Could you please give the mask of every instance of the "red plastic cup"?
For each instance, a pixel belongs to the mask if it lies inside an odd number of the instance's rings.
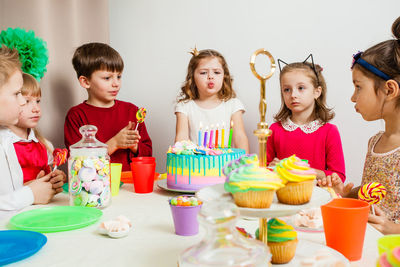
[[[344,255],[348,259],[351,261],[355,261],[361,259],[365,233],[368,219],[368,215],[370,207],[368,203],[360,200],[347,198],[337,198],[326,204],[321,206],[321,210],[327,246],[331,247]]]
[[[155,157],[133,157],[135,158],[131,158],[132,162],[136,162],[151,163],[155,163]]]
[[[155,162],[151,163],[147,163],[140,161],[132,161],[131,164],[132,175],[133,177],[134,189],[136,193],[150,193],[153,191],[154,183],[155,170],[156,164]]]

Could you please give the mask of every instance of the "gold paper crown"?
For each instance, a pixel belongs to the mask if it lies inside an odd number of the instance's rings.
[[[195,49],[194,47],[189,53],[193,55],[194,56],[198,56],[199,55],[199,51],[197,49],[195,45]]]

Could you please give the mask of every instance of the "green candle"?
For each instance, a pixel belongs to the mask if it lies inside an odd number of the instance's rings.
[[[233,131],[233,121],[232,120],[230,124],[231,128],[230,126],[229,138],[228,143],[228,148],[231,148],[232,137]]]

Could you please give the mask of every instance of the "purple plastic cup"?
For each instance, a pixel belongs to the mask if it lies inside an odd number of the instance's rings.
[[[176,206],[170,204],[173,219],[175,228],[175,232],[177,235],[186,236],[196,235],[199,230],[199,226],[198,222],[197,217],[198,212],[200,211],[201,205],[193,206]]]

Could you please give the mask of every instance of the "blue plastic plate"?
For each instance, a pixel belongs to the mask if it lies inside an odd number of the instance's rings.
[[[0,265],[4,265],[24,259],[34,254],[38,251],[45,245],[47,241],[47,237],[40,233],[31,231],[15,230],[6,230],[4,231],[0,231]]]

